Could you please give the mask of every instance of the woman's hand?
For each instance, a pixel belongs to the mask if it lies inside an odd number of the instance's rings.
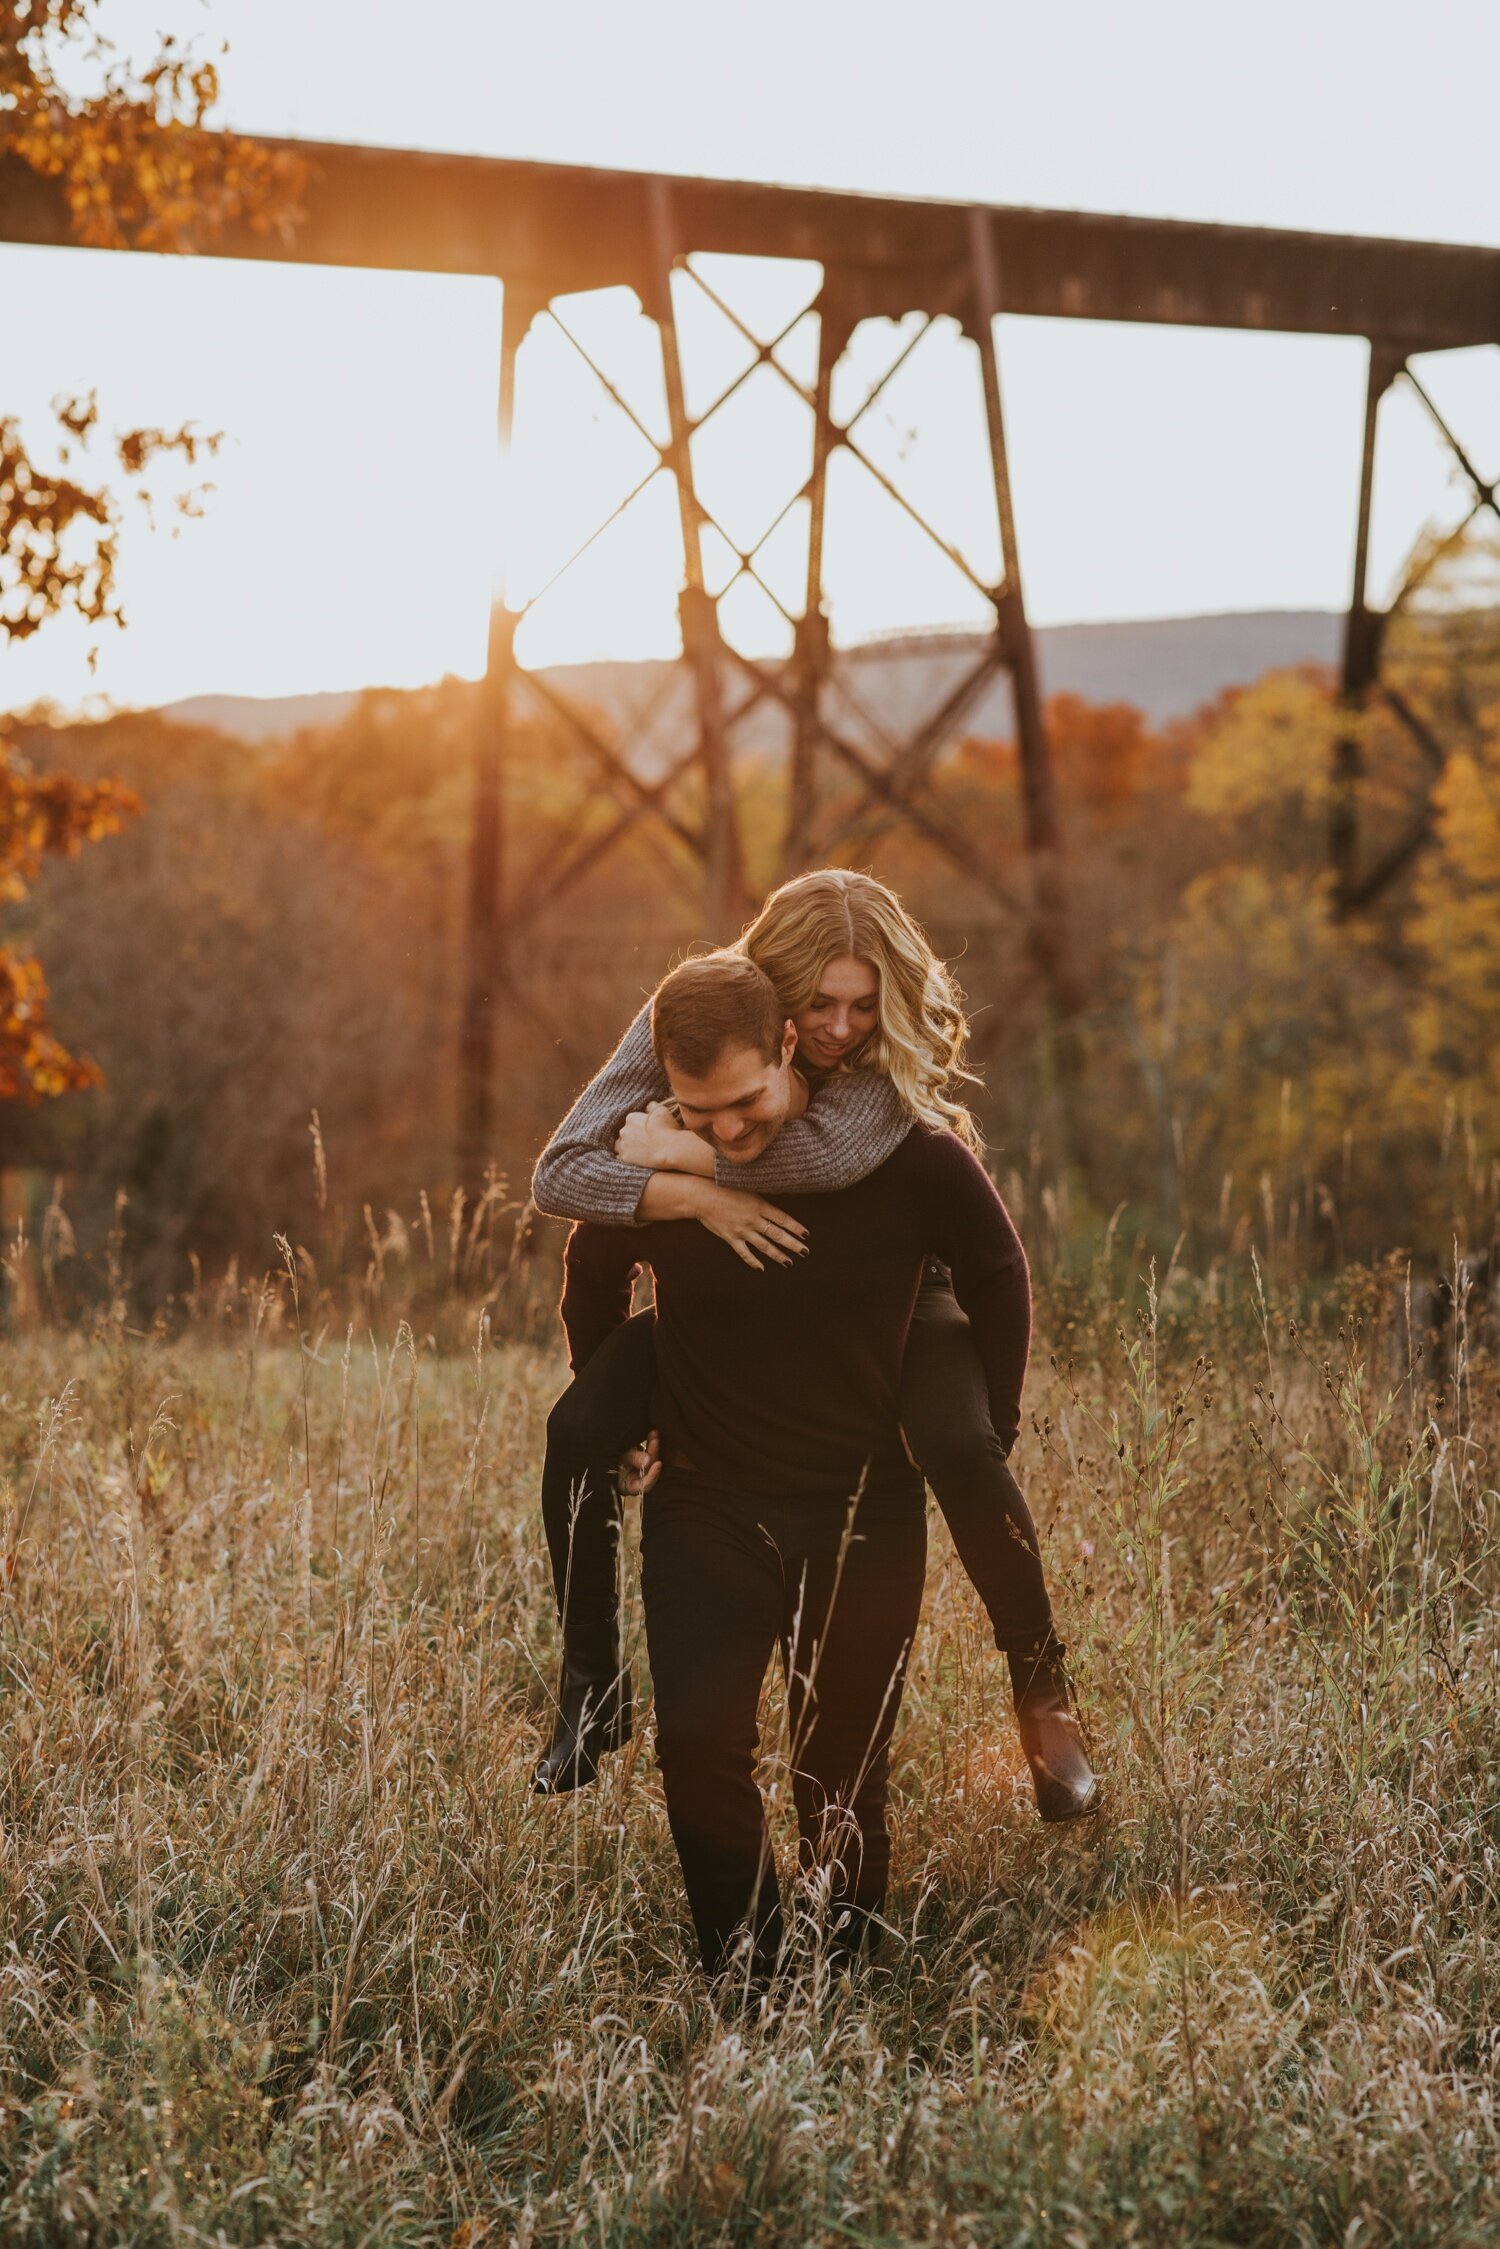
[[[694,1219],[728,1244],[743,1261],[759,1272],[764,1270],[764,1257],[788,1267],[796,1256],[808,1254],[807,1229],[793,1217],[757,1195],[716,1185],[712,1180],[670,1172],[656,1172],[647,1183],[636,1212],[642,1222]]]
[[[806,1228],[788,1214],[758,1196],[706,1182],[694,1183],[703,1187],[702,1206],[696,1213],[701,1224],[728,1244],[743,1261],[757,1271],[764,1271],[764,1257],[786,1267],[809,1252]]]
[[[712,1178],[715,1170],[712,1149],[696,1134],[685,1130],[666,1102],[651,1102],[644,1111],[633,1111],[627,1116],[616,1139],[615,1154],[621,1161],[645,1169],[677,1171]]]
[[[659,1432],[652,1430],[643,1441],[626,1452],[620,1463],[620,1489],[623,1496],[644,1496],[653,1487],[661,1472]]]

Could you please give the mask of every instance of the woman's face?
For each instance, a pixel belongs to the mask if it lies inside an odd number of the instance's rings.
[[[869,961],[848,955],[836,958],[825,965],[811,999],[793,1018],[797,1027],[799,1058],[816,1069],[830,1069],[851,1058],[878,1026],[880,982],[877,968]]]

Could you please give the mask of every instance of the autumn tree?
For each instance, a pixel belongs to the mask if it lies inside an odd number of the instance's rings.
[[[235,136],[203,131],[219,92],[216,64],[169,37],[148,67],[119,57],[100,31],[101,0],[0,0],[0,164],[21,165],[59,185],[78,242],[95,247],[188,251],[210,248],[231,224],[284,231],[294,223],[303,170],[292,158]],[[64,612],[99,626],[124,624],[115,585],[121,533],[119,483],[140,481],[166,455],[194,467],[218,442],[193,429],[134,428],[114,432],[107,466],[92,452],[101,431],[97,399],[89,396],[56,399],[46,454],[0,399],[0,643],[26,640]],[[134,805],[128,792],[108,784],[34,778],[0,732],[0,898],[13,901],[24,893],[46,853],[70,853],[115,829]],[[91,1066],[70,1058],[48,1027],[46,979],[35,957],[0,946],[0,1098],[50,1096],[91,1081]],[[187,490],[177,504],[191,514],[202,496]]]
[[[24,896],[47,854],[72,856],[85,844],[116,832],[139,802],[116,781],[84,782],[67,775],[36,776],[13,750],[0,743],[0,900],[13,903]],[[0,1100],[45,1098],[96,1083],[99,1074],[93,1062],[70,1055],[52,1033],[47,1022],[48,987],[36,955],[14,946],[0,947]]]
[[[1070,808],[1084,807],[1094,825],[1110,826],[1129,816],[1158,753],[1158,742],[1142,710],[1129,703],[1096,704],[1066,691],[1047,698],[1044,723],[1058,797]],[[977,780],[989,789],[1016,776],[1018,755],[1013,739],[968,738],[961,745],[955,764],[955,781]]]
[[[1434,840],[1415,877],[1410,937],[1422,963],[1423,977],[1413,1027],[1418,1060],[1435,1082],[1459,1094],[1483,1121],[1480,1154],[1487,1163],[1500,1156],[1495,1133],[1496,1097],[1500,1087],[1500,706],[1497,702],[1481,714],[1471,743],[1452,753],[1434,791]]]

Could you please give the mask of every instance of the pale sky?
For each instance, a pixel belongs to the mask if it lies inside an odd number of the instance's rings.
[[[224,120],[247,129],[891,192],[1500,244],[1500,174],[1471,92],[1500,85],[1500,13],[1489,0],[1266,0],[1252,13],[1183,0],[927,0],[920,10],[886,1],[450,0],[438,14],[373,0],[106,0],[105,25],[137,52],[164,26],[227,42]],[[0,656],[0,709],[40,696],[151,701],[210,691],[271,694],[477,672],[496,570],[519,598],[541,584],[650,461],[554,330],[537,329],[521,360],[515,478],[503,512],[494,470],[493,418],[500,290],[481,281],[0,249],[0,406],[36,429],[52,395],[96,386],[111,425],[191,419],[228,433],[206,519],[173,534],[131,521],[122,580],[130,631],[98,637],[61,625]],[[1357,342],[1006,319],[999,333],[1027,604],[1039,623],[1269,607],[1342,607],[1348,596],[1364,373]],[[867,433],[871,448],[980,568],[994,550],[972,350],[942,331],[928,336]],[[522,628],[527,660],[669,652],[680,550],[671,493],[660,479]],[[976,598],[847,461],[831,489],[827,567],[834,628],[841,638],[977,618]],[[806,411],[764,371],[701,442],[702,486],[736,540],[756,536],[802,479]],[[1371,575],[1380,594],[1423,521],[1461,505],[1450,467],[1411,400],[1393,395],[1383,413]],[[1500,349],[1428,359],[1421,372],[1488,475],[1500,468]],[[653,333],[621,292],[562,307],[652,421],[660,410]],[[817,271],[719,260],[714,281],[767,334],[814,291]],[[739,365],[719,317],[684,283],[680,306],[689,381],[703,399]],[[746,646],[774,645],[776,617],[741,589],[724,614]],[[889,329],[859,334],[845,399],[896,350]],[[796,515],[766,554],[767,573],[789,596],[799,579]]]

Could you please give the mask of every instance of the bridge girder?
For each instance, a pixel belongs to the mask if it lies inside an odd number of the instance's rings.
[[[1412,353],[1500,341],[1500,249],[1011,206],[984,206],[1006,312],[1041,316],[1372,337]],[[653,210],[660,176],[497,158],[340,144],[276,141],[310,167],[304,218],[292,240],[240,227],[212,243],[217,256],[497,276],[536,300],[625,283],[649,303],[656,270]],[[839,269],[853,321],[929,308],[934,280],[968,263],[972,205],[763,184],[670,177],[666,181],[680,237],[698,251],[815,260]],[[0,154],[0,241],[59,246],[74,240],[61,185]]]

